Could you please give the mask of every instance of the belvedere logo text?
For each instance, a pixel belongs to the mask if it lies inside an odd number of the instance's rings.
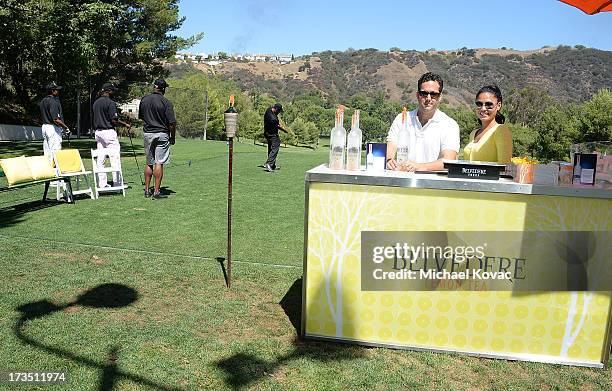
[[[464,231],[457,232],[423,231],[403,232],[361,231],[361,289],[366,291],[454,290],[567,291],[607,289],[612,278],[608,260],[612,238],[609,232],[557,231],[548,232],[499,231],[480,232]]]

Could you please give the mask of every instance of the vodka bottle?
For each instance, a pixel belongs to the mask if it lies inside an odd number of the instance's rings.
[[[359,127],[359,110],[355,110],[352,119],[352,126],[347,138],[347,170],[356,171],[360,170],[361,162],[362,131]]]
[[[404,106],[402,113],[402,124],[398,135],[397,152],[397,164],[399,165],[408,161],[409,143],[409,136],[407,124],[407,110]]]
[[[366,156],[366,170],[368,171],[372,171],[374,168],[374,156],[372,152],[372,144],[368,144],[368,152]]]
[[[573,182],[574,184],[579,183],[581,182],[582,166],[581,168],[580,156],[579,154],[575,154],[575,164],[573,174]]]
[[[329,168],[333,170],[340,170],[344,169],[345,165],[346,132],[345,128],[343,126],[344,107],[341,104],[336,111],[336,123],[331,132],[330,143],[330,153]]]

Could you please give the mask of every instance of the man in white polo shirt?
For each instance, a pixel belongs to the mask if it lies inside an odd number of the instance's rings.
[[[459,149],[460,137],[459,126],[454,120],[438,109],[443,88],[443,81],[439,75],[429,72],[422,75],[418,82],[418,89],[416,94],[419,106],[418,108],[407,113],[406,124],[408,135],[408,160],[398,165],[395,157],[398,145],[399,133],[403,126],[401,112],[394,120],[389,131],[387,139],[387,169],[407,171],[430,171],[443,169],[443,159],[456,159]]]

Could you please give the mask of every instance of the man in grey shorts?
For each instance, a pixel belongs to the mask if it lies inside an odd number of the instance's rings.
[[[147,163],[144,170],[145,178],[145,185],[144,196],[155,199],[166,198],[165,195],[160,194],[160,188],[163,176],[163,165],[169,161],[170,150],[170,145],[174,145],[175,141],[176,125],[176,121],[172,104],[168,99],[164,97],[165,90],[168,86],[164,79],[157,79],[154,84],[154,91],[142,98],[139,108],[139,118],[144,121],[144,148],[146,152]],[[154,189],[151,193],[149,185],[152,176],[155,177]]]

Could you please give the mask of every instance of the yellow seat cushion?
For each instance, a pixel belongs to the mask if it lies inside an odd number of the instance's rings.
[[[56,177],[56,172],[49,160],[46,156],[33,156],[26,158],[29,169],[34,180],[40,180],[54,178]]]
[[[63,149],[55,152],[56,159],[59,169],[60,173],[73,173],[81,171],[81,158],[78,149]]]
[[[10,186],[26,182],[30,182],[34,180],[31,173],[26,160],[24,156],[13,158],[9,158],[0,160],[0,164]]]

